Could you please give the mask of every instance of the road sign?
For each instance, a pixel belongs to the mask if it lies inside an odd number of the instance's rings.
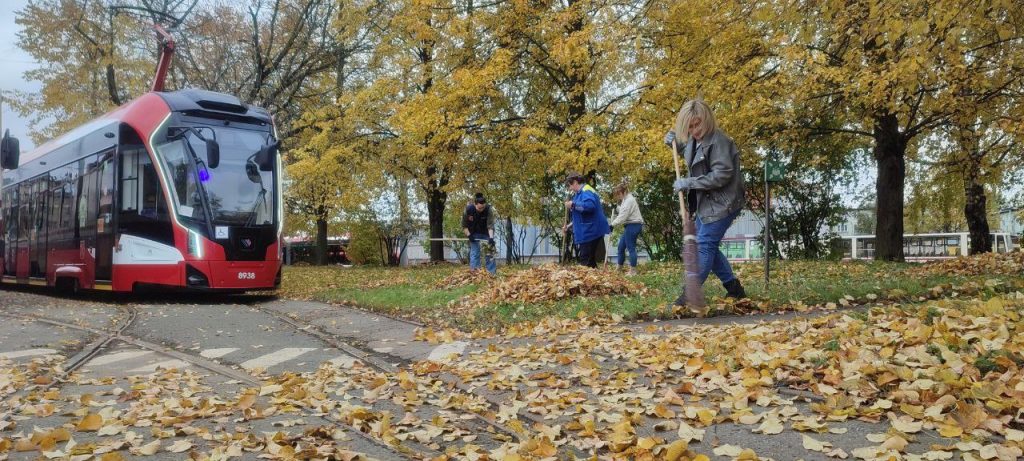
[[[775,160],[767,160],[765,167],[765,178],[767,182],[778,182],[783,180],[786,172],[786,167],[783,162]]]

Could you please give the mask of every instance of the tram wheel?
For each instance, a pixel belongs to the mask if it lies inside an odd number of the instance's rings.
[[[69,293],[74,296],[80,294],[80,286],[79,282],[77,278],[69,277],[64,277],[57,279],[55,285],[58,290]]]

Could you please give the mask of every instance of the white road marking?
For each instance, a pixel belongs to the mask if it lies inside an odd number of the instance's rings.
[[[151,351],[139,350],[135,350],[133,351],[124,351],[98,357],[90,361],[87,365],[92,366],[100,366],[147,355],[152,353]]]
[[[216,348],[214,349],[208,349],[201,352],[200,353],[201,356],[208,359],[219,358],[236,351],[240,348]]]
[[[332,365],[339,366],[343,368],[349,368],[358,360],[353,357],[347,355],[343,355],[329,360]]]
[[[437,362],[446,362],[451,354],[461,355],[462,353],[468,345],[468,343],[464,341],[454,341],[454,342],[443,344],[436,347],[431,351],[427,358],[429,360]]]
[[[188,367],[190,363],[176,359],[172,359],[158,362],[129,370],[130,373],[150,373],[155,371],[159,368],[168,369],[172,368],[183,369]]]
[[[0,352],[0,358],[12,359],[16,358],[57,354],[56,350],[44,348],[37,348],[35,349],[30,349],[17,351],[5,352]]]
[[[256,368],[268,368],[286,361],[291,360],[308,352],[316,350],[316,348],[284,348],[279,350],[244,362],[239,365],[244,369],[249,370]]]

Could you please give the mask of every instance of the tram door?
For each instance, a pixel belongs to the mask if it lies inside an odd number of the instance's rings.
[[[30,277],[44,277],[46,273],[47,251],[47,241],[46,224],[48,188],[48,174],[31,182],[33,199],[30,236],[31,234],[30,261]]]
[[[115,222],[114,203],[114,157],[112,152],[101,156],[99,168],[99,181],[97,194],[98,204],[98,213],[96,217],[96,280],[111,280]]]
[[[18,186],[19,196],[18,227],[15,260],[15,268],[16,274],[19,279],[25,279],[29,276],[30,268],[29,259],[31,220],[31,208],[32,200],[30,183],[23,183]]]
[[[0,251],[4,260],[3,271],[3,275],[14,276],[16,273],[16,262],[18,234],[18,215],[19,209],[18,202],[19,196],[18,191],[18,187],[12,187],[4,191],[0,202],[3,206],[3,217],[2,221],[3,225],[0,231],[4,233],[0,237]]]

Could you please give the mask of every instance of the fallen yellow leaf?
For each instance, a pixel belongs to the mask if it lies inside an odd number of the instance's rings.
[[[90,413],[85,416],[76,426],[76,431],[96,431],[102,427],[103,421],[102,417],[98,414]]]

